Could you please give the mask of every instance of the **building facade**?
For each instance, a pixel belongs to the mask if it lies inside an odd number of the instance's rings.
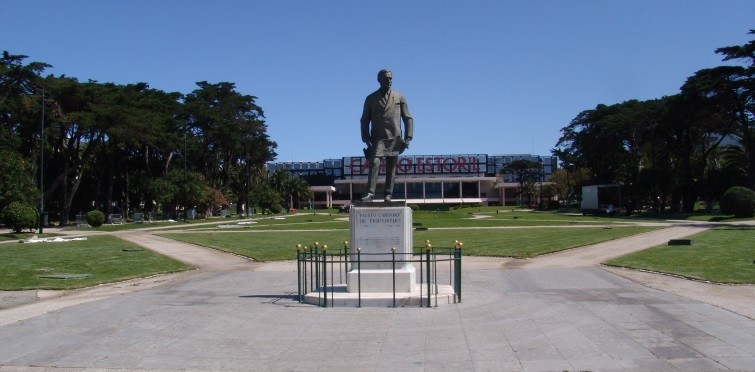
[[[503,173],[504,166],[516,160],[527,160],[540,164],[540,176],[538,181],[542,183],[557,169],[557,158],[552,156],[541,156],[525,154],[497,155],[475,154],[456,154],[454,155],[413,155],[399,156],[395,186],[392,194],[393,200],[404,200],[409,204],[471,204],[494,205],[515,205],[521,202],[518,198],[519,184],[512,175]],[[315,195],[312,205],[316,207],[332,207],[350,204],[366,193],[369,164],[366,158],[357,156],[338,159],[326,159],[320,162],[272,162],[267,165],[269,173],[278,169],[286,169],[294,175],[305,176],[321,176],[332,181],[332,185],[321,185],[312,188]],[[382,192],[382,185],[378,185],[377,192]],[[380,174],[385,174],[385,169],[381,166]],[[380,194],[375,197],[383,198]]]

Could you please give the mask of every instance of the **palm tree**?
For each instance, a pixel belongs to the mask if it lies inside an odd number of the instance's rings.
[[[300,200],[306,200],[312,198],[312,193],[306,180],[298,176],[294,176],[289,179],[287,183],[287,192],[289,199],[289,204],[290,208],[294,206],[294,200],[296,200],[297,206]]]
[[[307,181],[300,177],[292,175],[287,169],[277,169],[270,177],[270,186],[281,194],[287,201],[288,209],[291,209],[295,207],[294,200],[298,204],[299,200],[312,198],[312,194]]]

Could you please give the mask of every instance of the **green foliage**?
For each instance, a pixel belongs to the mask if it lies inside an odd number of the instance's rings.
[[[39,193],[33,182],[34,172],[33,168],[21,155],[14,151],[5,149],[0,152],[0,211],[10,203],[15,201],[29,204],[33,204],[38,201]]]
[[[298,176],[292,175],[287,169],[278,169],[272,173],[269,179],[270,186],[280,194],[284,198],[283,203],[289,205],[289,208],[295,208],[299,200],[305,200],[311,198],[312,194],[309,188],[309,185],[306,180]]]
[[[25,229],[31,230],[36,228],[39,222],[37,210],[31,205],[19,202],[11,202],[2,210],[2,219],[5,226],[11,228],[16,233],[20,233]]]
[[[152,181],[150,185],[150,190],[156,202],[161,205],[172,204],[176,201],[179,190],[177,186],[165,178],[160,178]]]
[[[170,171],[166,177],[153,180],[150,186],[150,190],[158,204],[162,205],[165,208],[184,204],[190,208],[194,206],[205,205],[209,207],[208,200],[210,189],[207,185],[205,179],[201,174],[197,172],[176,169]]]
[[[105,221],[105,214],[102,212],[98,210],[92,210],[85,215],[88,224],[93,227],[99,227],[103,225]]]
[[[280,205],[281,195],[275,190],[266,183],[261,183],[254,186],[251,192],[251,196],[254,202],[263,210],[272,210],[274,208],[283,210]]]
[[[745,187],[736,186],[727,190],[721,197],[719,203],[722,214],[733,215],[736,217],[745,218],[753,217],[755,214],[755,191]]]
[[[207,214],[211,215],[215,215],[219,213],[223,206],[227,206],[229,204],[226,198],[221,191],[213,188],[207,187],[204,193],[206,197],[203,202],[201,202],[199,206],[200,210],[204,210]]]
[[[420,207],[416,204],[410,204],[409,207],[412,211],[416,211],[415,212],[420,210]]]
[[[270,208],[271,213],[275,214],[279,214],[283,212],[283,208],[280,204],[274,203],[275,204],[271,204],[269,210]]]

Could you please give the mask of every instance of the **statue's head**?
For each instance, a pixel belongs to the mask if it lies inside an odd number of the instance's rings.
[[[385,91],[386,91],[391,88],[392,82],[392,72],[387,69],[383,69],[378,72],[377,79],[380,84],[380,90]]]

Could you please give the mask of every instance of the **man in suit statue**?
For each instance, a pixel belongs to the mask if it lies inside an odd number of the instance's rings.
[[[397,91],[391,89],[392,81],[392,72],[385,69],[378,72],[377,79],[380,85],[379,89],[366,97],[361,122],[361,139],[368,146],[364,150],[365,156],[369,162],[368,193],[362,197],[361,201],[372,201],[375,195],[381,161],[381,157],[385,159],[386,170],[385,193],[385,201],[390,202],[395,179],[398,155],[402,153],[408,146],[413,137],[413,120],[409,112],[407,103],[403,95]],[[402,137],[401,123],[402,119],[404,124],[404,131]]]

